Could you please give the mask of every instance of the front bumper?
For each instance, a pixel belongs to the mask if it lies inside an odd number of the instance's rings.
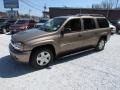
[[[29,63],[29,62],[31,51],[27,51],[23,52],[15,50],[12,46],[13,45],[9,44],[9,50],[10,54],[14,60],[24,63]]]

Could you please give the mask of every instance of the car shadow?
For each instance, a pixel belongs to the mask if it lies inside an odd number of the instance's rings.
[[[9,78],[21,76],[26,74],[31,73],[37,70],[32,69],[28,64],[26,64],[20,63],[13,60],[12,59],[9,55],[1,58],[0,59],[0,77],[5,78]],[[78,58],[86,56],[95,52],[94,50],[87,50],[89,51],[81,52],[67,56],[60,58],[56,60],[55,61],[50,67],[44,69],[52,69],[52,66],[62,63],[64,63]]]
[[[81,58],[94,53],[98,53],[93,49],[88,49],[90,50],[87,50],[79,52],[72,54],[62,57],[57,60],[54,61],[56,62],[52,65],[54,65],[67,62],[80,58]]]
[[[13,35],[9,32],[8,32],[4,35]],[[5,33],[0,32],[0,36],[1,35]]]
[[[19,76],[29,73],[33,71],[29,66],[30,65],[19,63],[13,60],[12,59],[10,56],[6,56],[1,58],[0,59],[0,77],[5,78],[10,78]]]

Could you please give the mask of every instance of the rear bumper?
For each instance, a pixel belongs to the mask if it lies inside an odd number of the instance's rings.
[[[116,33],[116,30],[111,30],[111,33],[114,34]]]
[[[14,60],[24,63],[29,63],[29,59],[30,57],[31,51],[27,51],[23,52],[15,50],[12,46],[13,45],[9,44],[9,50],[10,54]]]

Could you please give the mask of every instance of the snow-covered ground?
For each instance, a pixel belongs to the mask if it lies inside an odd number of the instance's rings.
[[[0,38],[0,90],[120,90],[120,35],[113,35],[110,40],[106,45],[105,50],[100,52],[95,52],[92,50],[81,53],[67,57],[62,58],[55,62],[55,65],[51,66],[48,68],[36,71],[31,69],[28,65],[21,64],[11,59],[9,55],[8,45],[10,41],[10,35],[2,35],[1,33]]]

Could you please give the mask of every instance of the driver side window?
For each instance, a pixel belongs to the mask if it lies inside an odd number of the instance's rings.
[[[65,26],[65,29],[71,29],[72,32],[77,32],[81,30],[81,23],[80,19],[73,19],[69,21],[68,22]]]

